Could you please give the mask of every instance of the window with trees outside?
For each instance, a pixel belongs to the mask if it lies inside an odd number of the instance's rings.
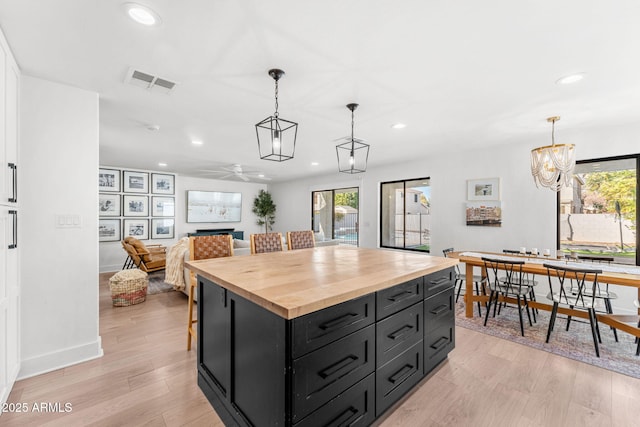
[[[415,179],[387,182],[381,183],[380,226],[380,247],[395,248],[426,252],[430,252],[430,178]]]
[[[358,246],[359,242],[359,195],[358,188],[345,188],[341,189],[336,189],[312,192],[312,226],[317,240],[327,240],[336,239],[343,243]]]
[[[637,190],[639,185],[640,154],[601,159],[597,159],[577,162],[572,187],[563,187],[558,196],[558,242],[559,254],[576,258],[600,258],[617,263],[639,265],[638,250],[638,220],[637,216],[638,206]]]

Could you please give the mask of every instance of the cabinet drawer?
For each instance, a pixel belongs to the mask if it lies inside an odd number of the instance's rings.
[[[424,277],[424,297],[427,298],[437,294],[449,287],[454,287],[454,272],[453,268],[452,268],[439,271],[431,274]]]
[[[293,358],[299,357],[371,324],[375,321],[375,294],[372,293],[363,297],[349,301],[294,319],[292,323],[292,352]]]
[[[455,347],[455,328],[453,324],[443,326],[428,333],[425,338],[424,345],[424,373],[426,374],[438,365],[442,361],[446,358],[448,353]]]
[[[427,333],[432,330],[444,325],[453,325],[455,316],[454,293],[453,288],[451,288],[429,298],[424,301],[424,329]]]
[[[293,361],[293,386],[292,419],[294,423],[301,419],[365,377],[375,370],[375,325],[371,325]]]
[[[376,292],[376,319],[380,320],[416,303],[423,299],[423,277],[418,278],[384,290]]]
[[[376,366],[382,366],[419,341],[423,339],[423,301],[403,310],[381,321],[376,324]]]
[[[423,378],[423,344],[421,340],[381,368],[376,371],[376,416],[380,415],[408,391],[418,382]]]
[[[370,375],[333,399],[328,403],[317,410],[296,424],[295,427],[306,427],[329,426],[333,427],[344,426],[362,427],[369,426],[375,418],[374,404],[375,382],[375,374]]]

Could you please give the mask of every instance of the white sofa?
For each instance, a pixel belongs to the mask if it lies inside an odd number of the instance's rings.
[[[251,254],[250,244],[250,240],[238,240],[234,239],[234,256],[242,256]],[[339,245],[339,240],[335,239],[333,240],[316,240],[315,245],[317,247]],[[188,295],[188,289],[190,278],[190,270],[184,267],[184,277],[186,286],[183,292]],[[287,247],[286,240],[283,235],[283,247],[284,251],[287,251]],[[186,251],[184,257],[185,261],[189,260],[189,253],[190,252]]]

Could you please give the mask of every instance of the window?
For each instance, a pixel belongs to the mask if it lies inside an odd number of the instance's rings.
[[[358,246],[359,196],[358,188],[346,188],[344,189],[338,189],[312,192],[312,224],[314,232],[320,234],[320,238],[328,239],[338,239],[343,243]]]
[[[572,188],[563,187],[558,196],[558,242],[559,254],[575,256],[590,256],[611,258],[617,263],[640,265],[638,255],[638,220],[637,216],[638,206],[637,192],[640,163],[640,155],[631,155],[611,158],[577,161]]]
[[[395,248],[426,252],[430,252],[430,178],[421,178],[417,179],[381,183],[380,226],[380,247]]]

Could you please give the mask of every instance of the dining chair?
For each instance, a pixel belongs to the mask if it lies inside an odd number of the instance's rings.
[[[522,311],[526,311],[530,326],[532,326],[531,314],[528,303],[527,296],[531,293],[533,285],[527,284],[523,278],[523,269],[524,261],[505,260],[482,257],[487,277],[487,283],[490,290],[490,294],[485,316],[484,325],[486,327],[492,303],[494,308],[492,317],[496,318],[496,309],[502,309],[502,305],[498,303],[501,296],[505,298],[509,297],[516,298],[520,325],[521,335],[524,336],[524,325]]]
[[[609,314],[613,314],[613,310],[611,300],[614,300],[618,298],[617,294],[609,289],[609,283],[602,283],[598,282],[595,290],[596,294],[596,298],[600,298],[603,300],[604,306],[602,310],[596,309],[596,312],[600,311]],[[593,263],[606,263],[610,264],[614,259],[613,257],[601,256],[594,256],[578,255],[577,260],[587,261]],[[613,333],[615,341],[618,342],[618,337],[616,328],[610,327]],[[568,316],[566,328],[568,329],[572,318]],[[589,295],[592,289],[585,289],[585,295]],[[573,292],[575,293],[573,286],[573,280],[570,284]]]
[[[286,233],[288,250],[311,248],[315,248],[315,241],[314,234],[312,230],[305,230],[303,231],[291,231]]]
[[[199,260],[233,256],[233,240],[232,235],[208,235],[204,236],[189,236],[189,260]],[[193,319],[193,312],[195,292],[197,285],[196,274],[190,270],[189,290],[188,295],[188,336],[187,351],[191,350],[192,337],[196,340],[197,334],[194,325],[198,321]]]
[[[525,285],[531,286],[531,291],[529,297],[530,301],[536,301],[536,297],[534,287],[538,285],[538,281],[535,280],[535,274],[531,274],[526,272],[523,272],[522,279]],[[521,251],[517,250],[503,249],[503,253],[509,255],[515,255],[513,254],[521,255]],[[535,317],[538,312],[538,309],[533,309],[534,318],[534,322],[536,321]],[[526,251],[525,254],[530,255],[533,253],[530,251]]]
[[[601,340],[595,307],[602,298],[597,296],[598,275],[602,273],[602,270],[589,268],[578,268],[571,266],[554,265],[546,263],[542,265],[547,268],[547,272],[550,291],[546,298],[553,302],[553,306],[545,343],[548,343],[555,324],[558,311],[560,306],[566,307],[572,309],[586,311],[588,316],[592,334],[596,356],[600,358],[599,351],[599,343]],[[573,282],[570,286],[568,281]]]
[[[250,237],[251,254],[256,254],[283,251],[282,233],[264,233],[262,234],[251,234]]]
[[[461,273],[459,265],[455,265],[455,280],[454,285],[456,289],[456,297],[455,301],[457,304],[464,283],[466,282],[466,274]],[[476,295],[481,295],[480,286],[482,283],[482,294],[487,294],[484,291],[484,283],[487,278],[480,275],[473,275],[473,281],[475,288]],[[443,254],[446,259],[450,253],[454,252],[454,248],[448,248],[443,250]],[[480,301],[477,301],[478,315],[482,318],[481,309],[481,305]]]

